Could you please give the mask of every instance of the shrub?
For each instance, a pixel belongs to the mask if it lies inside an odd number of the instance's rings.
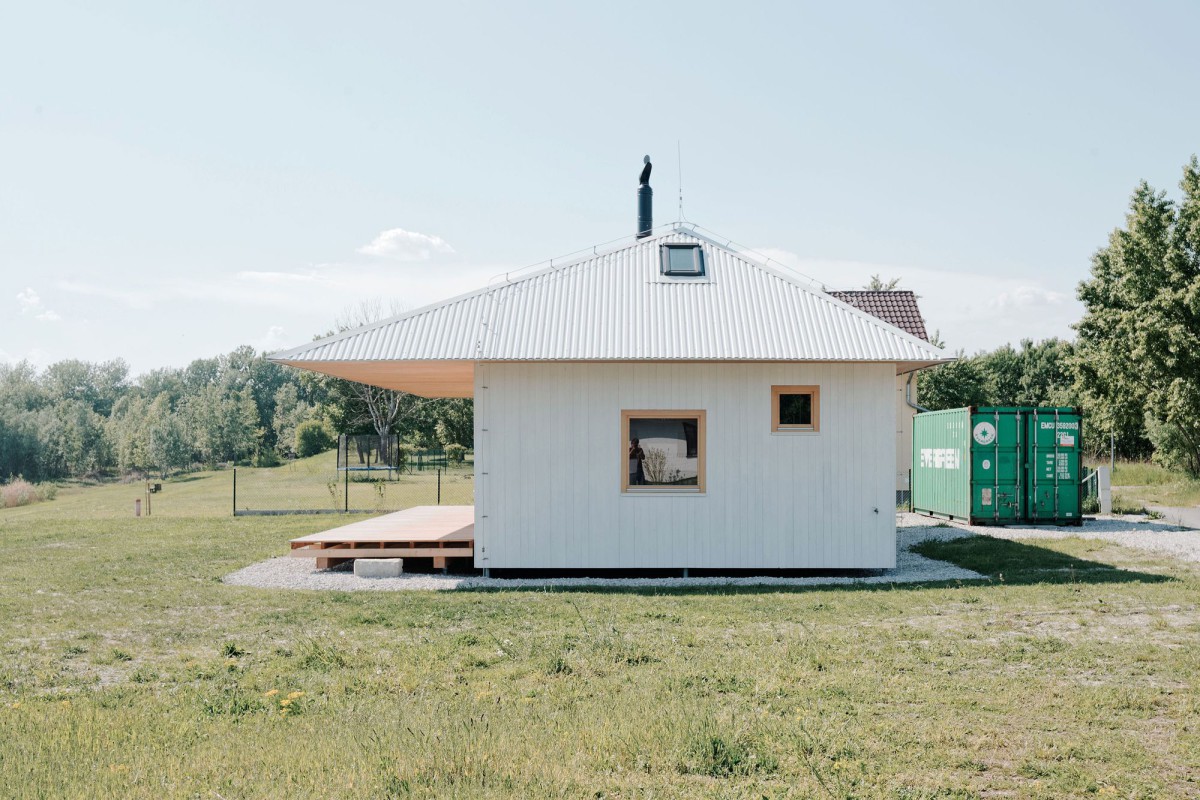
[[[36,486],[18,476],[0,489],[0,507],[8,508],[29,505],[40,501],[54,499],[58,488],[51,484],[44,484]]]
[[[1193,478],[1200,477],[1200,454],[1193,442],[1178,426],[1162,422],[1147,414],[1145,420],[1147,436],[1154,445],[1153,460],[1169,470],[1185,473]]]
[[[276,451],[272,448],[260,447],[256,452],[253,461],[253,466],[263,468],[270,468],[279,466],[282,462],[280,457]]]
[[[316,455],[332,448],[336,443],[332,435],[324,424],[316,420],[310,420],[300,424],[296,430],[296,445],[295,449],[298,457],[304,458]]]
[[[445,445],[445,452],[448,464],[461,464],[465,461],[466,447],[460,444],[452,444]]]

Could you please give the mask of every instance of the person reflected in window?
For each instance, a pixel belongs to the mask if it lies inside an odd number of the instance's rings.
[[[643,464],[645,456],[644,452],[640,445],[639,439],[633,437],[630,443],[628,459],[629,459],[629,481],[630,485],[645,485],[646,482]]]

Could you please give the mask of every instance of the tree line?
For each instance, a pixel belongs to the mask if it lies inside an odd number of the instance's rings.
[[[1106,452],[1113,441],[1120,457],[1143,458],[1150,456],[1167,467],[1200,477],[1200,163],[1194,155],[1184,168],[1177,202],[1143,181],[1133,193],[1124,223],[1091,258],[1090,274],[1076,290],[1086,312],[1075,325],[1076,341],[1023,341],[1018,349],[1007,346],[968,357],[960,352],[958,361],[920,374],[918,394],[921,404],[932,409],[979,405],[1064,405],[1081,407],[1086,415],[1084,445],[1095,456]]]
[[[274,364],[247,345],[224,355],[194,361],[183,368],[163,368],[133,378],[125,361],[90,362],[66,359],[39,371],[27,362],[0,366],[0,481],[20,475],[30,481],[121,474],[162,474],[232,462],[272,467],[282,460],[312,453],[298,451],[298,443],[317,442],[331,447],[334,433],[378,433],[379,406],[390,409],[384,433],[398,433],[410,447],[472,446],[473,409],[471,400],[430,400],[396,392],[378,392],[366,397],[353,383]]]

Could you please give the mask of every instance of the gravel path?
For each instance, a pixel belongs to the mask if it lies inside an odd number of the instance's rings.
[[[942,528],[934,530],[956,530],[1010,540],[1079,538],[1104,540],[1120,545],[1168,556],[1187,562],[1200,563],[1200,532],[1165,521],[1152,521],[1140,516],[1115,516],[1088,518],[1082,527],[1055,527],[1047,526],[1009,527],[974,526],[951,522],[951,528]],[[908,513],[898,515],[898,524],[915,530],[930,525],[930,518]]]
[[[278,557],[254,564],[224,577],[224,583],[260,588],[359,591],[446,590],[465,589],[531,589],[583,587],[607,588],[628,587],[651,589],[685,587],[726,586],[806,586],[864,584],[883,584],[980,579],[981,575],[945,562],[929,559],[909,551],[912,544],[931,538],[952,538],[968,534],[955,528],[915,527],[899,529],[897,569],[859,576],[815,576],[793,577],[756,576],[744,577],[615,578],[562,577],[542,578],[500,578],[410,573],[398,578],[359,578],[347,569],[316,570],[314,559]],[[919,518],[923,527],[929,521]]]
[[[1149,506],[1150,509],[1163,515],[1163,521],[1169,524],[1178,525],[1185,528],[1200,530],[1200,507],[1181,507]]]

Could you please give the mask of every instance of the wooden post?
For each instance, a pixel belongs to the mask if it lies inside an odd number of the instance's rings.
[[[236,516],[236,503],[237,481],[237,471],[235,467],[233,470],[233,516]]]

